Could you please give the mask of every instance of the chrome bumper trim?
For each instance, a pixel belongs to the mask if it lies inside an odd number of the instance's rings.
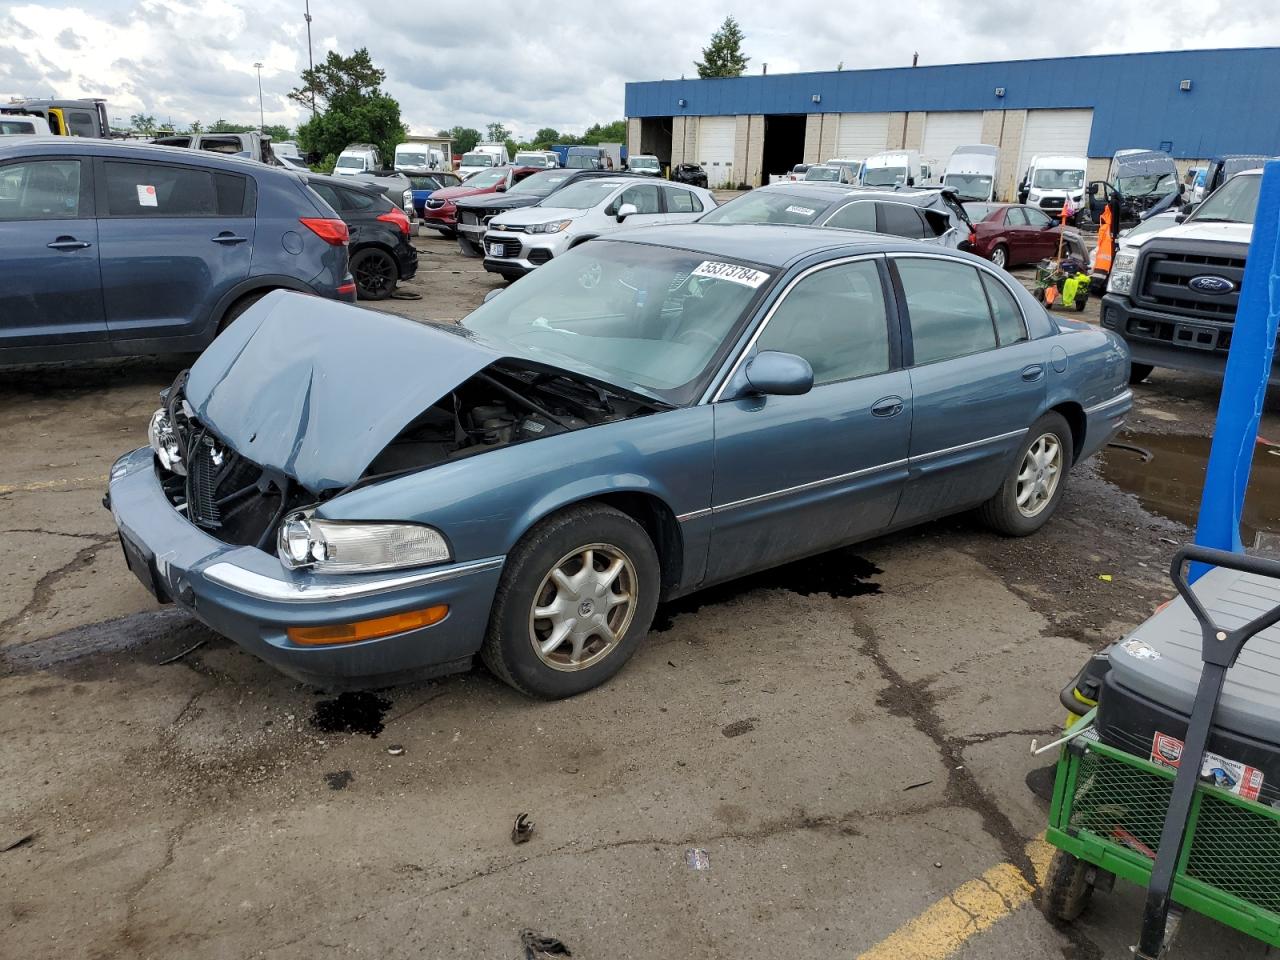
[[[1123,402],[1132,402],[1133,394],[1131,390],[1126,390],[1125,392],[1110,399],[1085,409],[1086,415],[1093,415],[1099,413],[1108,408],[1119,404]]]
[[[315,576],[300,582],[275,579],[225,561],[214,563],[201,572],[204,577],[233,591],[259,599],[283,602],[330,602],[364,597],[406,588],[447,581],[471,574],[499,569],[505,561],[505,555],[446,567],[402,572],[391,576],[354,580],[345,575]]]

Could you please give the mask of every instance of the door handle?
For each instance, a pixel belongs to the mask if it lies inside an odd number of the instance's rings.
[[[47,244],[48,249],[61,250],[77,250],[87,248],[93,245],[89,242],[76,240],[74,237],[66,236],[61,236],[54,241]]]
[[[1042,364],[1034,364],[1026,367],[1021,371],[1021,376],[1024,381],[1031,382],[1039,381],[1044,373],[1044,368]]]
[[[224,232],[212,238],[212,242],[227,245],[232,245],[247,242],[248,238],[234,235],[228,232]]]
[[[904,402],[902,398],[895,396],[892,396],[881,399],[871,406],[871,412],[873,416],[886,418],[895,416],[904,410]]]

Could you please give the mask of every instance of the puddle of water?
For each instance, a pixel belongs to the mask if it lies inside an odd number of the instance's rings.
[[[1102,475],[1106,480],[1135,495],[1148,511],[1193,527],[1197,519],[1211,439],[1206,437],[1156,434],[1136,432],[1121,434],[1116,442],[1141,448],[1151,454],[1149,461],[1134,450],[1111,446],[1105,448],[1100,458]],[[1280,449],[1258,443],[1255,451],[1242,519],[1242,537],[1245,543],[1252,543],[1258,533],[1280,533]]]
[[[369,692],[343,692],[336,698],[317,702],[315,711],[310,720],[311,725],[321,731],[331,733],[360,733],[375,737],[384,729],[383,719],[391,704],[391,700]]]
[[[845,598],[880,593],[880,584],[867,579],[884,572],[873,563],[844,548],[797,561],[722,584],[659,606],[650,630],[654,632],[664,632],[672,628],[675,616],[695,612],[704,606],[721,603],[757,589],[783,589],[805,596],[824,594],[833,598]]]

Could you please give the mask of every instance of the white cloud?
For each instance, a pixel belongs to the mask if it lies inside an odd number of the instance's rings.
[[[724,5],[695,0],[674,7],[634,0],[573,0],[552,4],[427,5],[364,4],[343,0],[311,0],[315,56],[367,46],[412,130],[429,131],[459,123],[480,128],[494,119],[525,135],[544,125],[571,131],[622,117],[625,82],[695,75],[694,62],[726,11]],[[261,61],[266,120],[294,126],[307,112],[286,98],[308,60],[301,0],[48,0],[42,3],[0,1],[0,100],[16,95],[105,96],[113,118],[141,112],[182,124],[223,118],[251,123],[259,111],[255,61]],[[917,50],[922,64],[1205,46],[1280,44],[1280,9],[1257,5],[1246,19],[1234,5],[1196,0],[1167,0],[1156,17],[1143,8],[1083,0],[1070,9],[1078,30],[1050,31],[1022,0],[979,0],[966,6],[940,0],[917,0],[906,17],[897,6],[742,0],[732,8],[744,31],[752,74],[768,63],[770,73],[908,65]]]

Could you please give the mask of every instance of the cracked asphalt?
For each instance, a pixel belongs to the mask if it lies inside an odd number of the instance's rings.
[[[564,703],[531,703],[482,670],[317,708],[333,698],[286,679],[171,608],[158,607],[125,569],[101,495],[111,461],[145,439],[146,419],[183,359],[141,359],[8,370],[0,383],[0,796],[0,848],[35,835],[0,855],[0,955],[27,958],[517,957],[523,928],[563,940],[578,958],[857,958],[941,901],[968,911],[954,891],[1004,863],[1035,884],[1027,843],[1043,830],[1048,812],[1023,781],[1042,762],[1028,756],[1029,739],[1054,735],[1062,719],[1056,695],[1090,651],[1139,622],[1172,591],[1163,574],[1183,526],[1151,513],[1084,463],[1051,526],[1029,540],[1003,541],[964,516],[867,543],[668,606],[631,664],[605,687]],[[1009,916],[960,945],[956,958],[1128,958],[1142,908],[1140,891],[1118,886],[1070,930],[1052,927],[1031,904],[1008,901]],[[381,306],[422,320],[460,318],[497,282],[442,241],[421,237],[422,271],[405,289],[422,297]],[[1217,395],[1213,381],[1161,372],[1139,390],[1134,420],[1143,430],[1208,435]],[[1263,957],[1263,948],[1200,917],[1187,919],[1177,956]],[[528,844],[511,844],[512,819],[526,811],[537,826]],[[705,851],[707,869],[690,869],[690,850]],[[1263,435],[1280,434],[1270,402]]]

